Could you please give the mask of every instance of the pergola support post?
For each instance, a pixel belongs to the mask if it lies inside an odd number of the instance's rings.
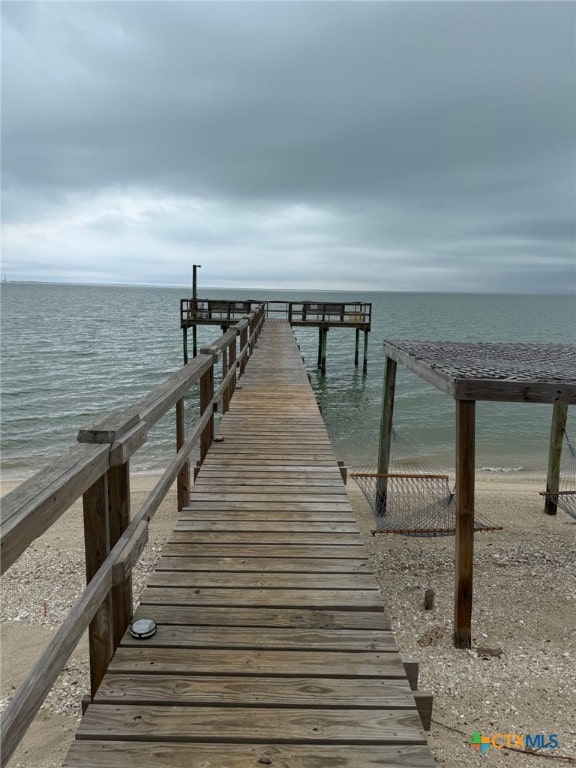
[[[554,404],[551,426],[545,502],[544,510],[546,514],[555,515],[557,511],[557,500],[554,496],[558,494],[560,481],[560,471],[564,432],[566,427],[568,409],[568,405],[564,404]]]
[[[471,648],[471,624],[473,597],[474,506],[475,482],[475,401],[456,400],[456,506],[455,577],[454,632],[454,645],[458,648]]]
[[[378,475],[386,475],[389,471],[392,437],[394,401],[397,367],[397,362],[390,357],[386,357],[384,382],[382,400],[382,411],[381,416],[377,471]],[[387,496],[387,477],[381,477],[377,478],[376,507],[377,514],[385,515]]]

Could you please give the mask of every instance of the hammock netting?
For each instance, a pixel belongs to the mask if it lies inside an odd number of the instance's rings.
[[[576,450],[570,439],[565,429],[562,437],[564,438],[560,472],[560,480],[559,491],[556,493],[542,493],[546,498],[550,500],[560,509],[575,519],[576,519]]]
[[[394,533],[409,536],[429,537],[455,535],[455,494],[450,487],[449,476],[441,473],[426,459],[417,455],[412,446],[393,431],[389,470],[388,474],[380,474],[374,469],[351,473],[373,512],[376,523],[376,532]],[[500,530],[502,528],[480,519],[475,515],[475,531]],[[378,463],[376,455],[371,462],[371,467],[376,467]]]

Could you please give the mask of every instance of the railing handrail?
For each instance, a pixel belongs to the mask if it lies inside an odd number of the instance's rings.
[[[178,495],[180,503],[182,474],[195,447],[200,441],[202,461],[213,436],[214,404],[222,400],[227,405],[233,393],[237,371],[241,374],[266,318],[263,305],[220,337],[208,354],[203,352],[137,402],[122,410],[108,413],[78,432],[78,445],[27,480],[3,498],[0,514],[0,542],[3,572],[83,494],[85,516],[94,512],[94,499],[109,482],[118,481],[117,474],[107,479],[111,472],[128,472],[129,459],[146,441],[149,430],[175,405],[180,436],[177,453],[144,503],[119,533],[101,562],[96,564],[87,586],[41,657],[9,703],[2,717],[1,766],[5,765],[25,733],[40,706],[85,630],[98,633],[93,627],[115,590],[124,589],[120,596],[121,601],[131,600],[131,572],[148,539],[148,524],[177,477],[179,482]],[[200,385],[200,416],[188,440],[182,438],[184,422],[183,398],[196,383]],[[214,392],[213,366],[225,350],[227,369],[219,388]],[[113,627],[115,648],[127,625],[125,620],[120,628]],[[94,665],[101,679],[101,657]],[[236,339],[241,338],[241,347],[236,355]],[[182,484],[187,493],[187,482],[184,476]]]

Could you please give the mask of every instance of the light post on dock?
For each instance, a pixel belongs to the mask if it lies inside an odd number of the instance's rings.
[[[194,308],[193,310],[196,315],[196,308],[195,304],[197,297],[197,269],[201,268],[201,265],[193,264],[192,294],[193,304]],[[194,322],[193,329],[193,357],[197,357],[197,326]]]

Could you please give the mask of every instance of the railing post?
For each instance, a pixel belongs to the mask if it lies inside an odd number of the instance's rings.
[[[249,350],[249,355],[250,357],[253,353],[255,342],[254,332],[256,323],[255,322],[255,316],[252,312],[249,318],[248,332]]]
[[[246,347],[248,339],[248,325],[240,331],[240,376],[244,374],[245,369],[247,360],[247,351]]]
[[[178,511],[181,511],[189,502],[190,474],[190,463],[187,461],[182,467],[177,477],[177,499]],[[176,448],[178,452],[185,443],[185,413],[184,400],[182,399],[176,403]]]
[[[113,548],[130,523],[130,486],[129,463],[127,461],[120,465],[111,467],[107,474],[108,484],[108,505],[110,549]],[[133,609],[132,579],[130,575],[112,589],[113,633],[113,649],[117,648],[131,620]]]
[[[214,419],[212,403],[214,392],[214,386],[213,363],[210,367],[202,376],[200,380],[200,408],[201,416],[205,414],[207,407],[210,411],[211,415],[209,420],[202,432],[200,442],[200,463],[202,463],[212,443],[214,435]]]
[[[222,379],[224,380],[228,372],[230,367],[229,356],[229,347],[224,347],[222,350]],[[229,388],[230,387],[226,386],[223,391],[222,396],[222,412],[225,413],[229,410],[229,401],[230,399]]]
[[[237,365],[237,338],[235,335],[231,342],[228,351],[229,370],[236,363]],[[229,404],[234,394],[236,383],[236,375],[231,378],[228,387],[228,402]]]
[[[85,542],[86,574],[87,584],[92,579],[110,552],[110,527],[108,493],[108,475],[106,474],[94,483],[83,495],[84,528]],[[113,654],[114,648],[112,593],[109,593],[89,626],[89,657],[91,696],[94,696],[102,680]]]

